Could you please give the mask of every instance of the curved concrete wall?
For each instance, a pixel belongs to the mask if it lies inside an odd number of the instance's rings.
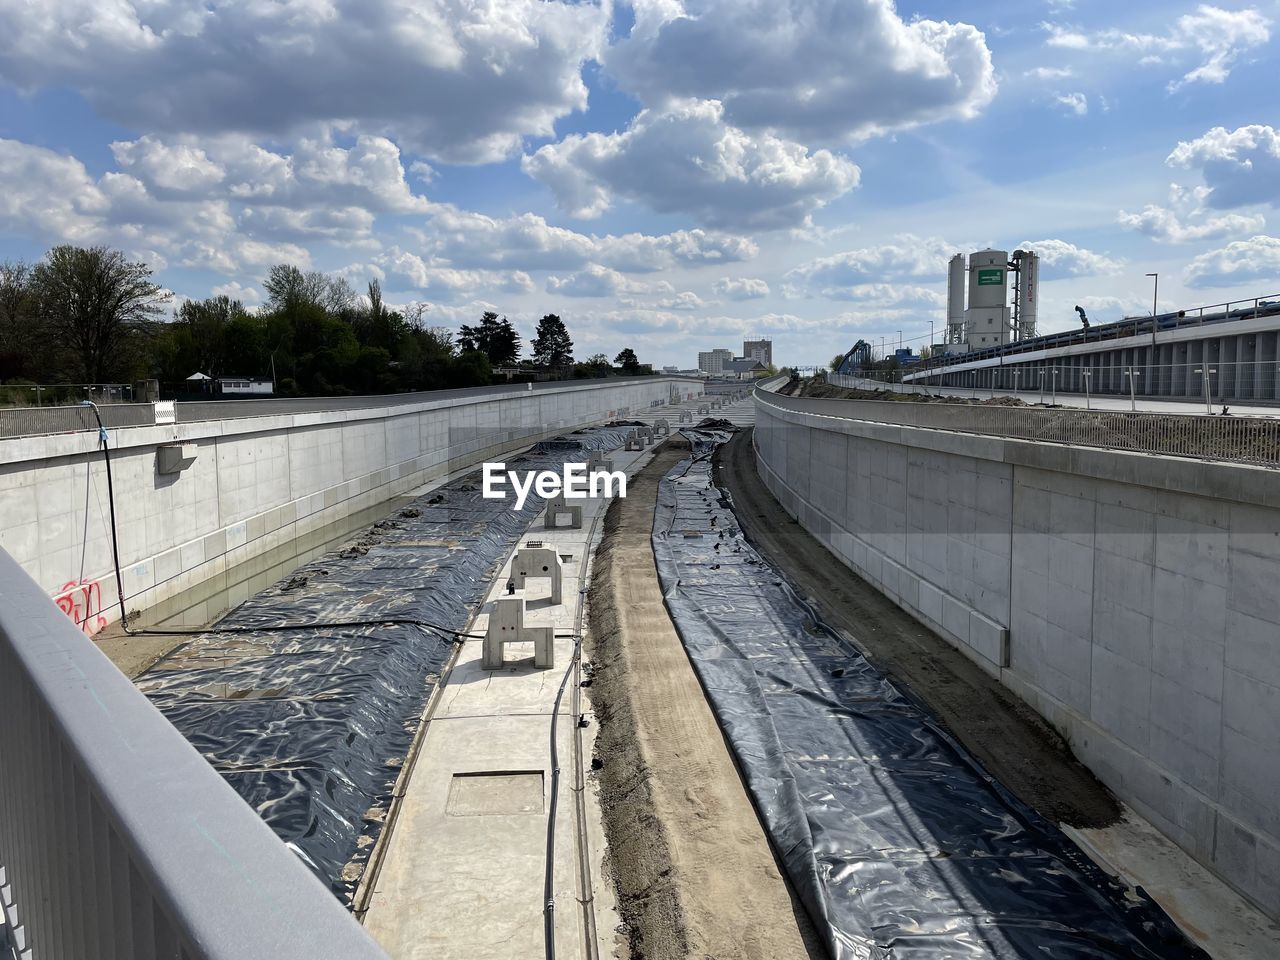
[[[761,476],[787,511],[849,567],[1005,683],[1061,730],[1078,756],[1122,798],[1275,918],[1280,915],[1280,642],[1280,473],[1262,468],[999,438],[846,419],[840,401],[802,400],[757,392],[755,440]]]
[[[117,428],[110,433],[124,591],[129,610],[152,610],[152,622],[185,611],[184,622],[202,623],[272,582],[322,549],[344,522],[418,486],[564,431],[644,410],[673,396],[703,392],[699,382],[654,376],[643,380],[582,382],[515,394],[505,390],[391,406],[205,421],[162,426]],[[0,545],[91,635],[119,616],[110,548],[106,475],[95,432],[0,440]],[[170,444],[194,444],[195,459],[178,473],[160,473],[158,449]]]

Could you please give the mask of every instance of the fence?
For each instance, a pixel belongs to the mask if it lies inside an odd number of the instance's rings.
[[[756,392],[756,401],[781,409],[839,418],[1018,439],[1243,463],[1280,469],[1280,419],[1255,417],[1213,417],[1193,415],[1071,409],[1047,409],[950,403],[920,403],[899,401],[796,398]]]
[[[0,554],[0,900],[18,955],[26,960],[240,960],[248,956],[308,960],[316,957],[385,960],[385,955],[330,893],[203,758],[4,551]]]

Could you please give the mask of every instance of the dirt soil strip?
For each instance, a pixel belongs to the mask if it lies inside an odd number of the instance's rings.
[[[786,514],[759,477],[749,428],[716,451],[714,476],[718,485],[729,492],[737,518],[753,547],[816,609],[827,623],[849,637],[874,664],[911,692],[1004,786],[1047,819],[1075,827],[1100,828],[1118,821],[1121,807],[1107,789],[1071,752],[1069,746],[1040,716],[997,681],[859,577]]]
[[[668,444],[628,483],[627,498],[615,500],[608,511],[589,594],[591,679],[590,698],[600,726],[595,751],[610,859],[620,910],[628,929],[633,960],[683,960],[688,957],[721,960],[818,960],[826,956],[821,941],[789,888],[665,606],[652,553],[651,534],[659,480],[688,452]]]

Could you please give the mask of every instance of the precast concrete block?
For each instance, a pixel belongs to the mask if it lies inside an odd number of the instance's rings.
[[[678,423],[692,423],[693,415],[691,411],[683,410],[679,413]]]
[[[637,430],[632,430],[627,436],[625,447],[625,451],[630,452],[635,452],[644,451],[645,445],[642,436]]]
[[[612,458],[606,458],[603,451],[599,450],[594,450],[590,452],[587,464],[587,472],[589,476],[598,472],[613,472],[614,468],[614,462]]]
[[[521,589],[498,598],[490,615],[482,652],[482,665],[485,670],[500,670],[504,663],[504,644],[519,642],[533,642],[535,651],[535,667],[549,669],[554,667],[554,627],[533,627],[525,625],[526,597]]]
[[[703,405],[698,407],[697,413],[700,415],[708,415],[710,412],[710,407],[706,405]]]
[[[562,604],[563,562],[554,548],[542,546],[527,545],[519,548],[512,563],[511,578],[518,590],[525,590],[528,578],[548,578],[551,582],[551,604],[556,605]]]
[[[658,418],[653,425],[653,435],[655,438],[659,436],[670,436],[670,426],[667,418]]]
[[[969,646],[994,665],[1000,667],[1007,667],[1009,663],[1008,642],[1008,632],[1007,628],[993,620],[975,611],[971,611],[969,619]]]
[[[560,526],[560,519],[565,516],[569,517],[568,529],[581,529],[583,525],[583,507],[579,505],[569,505],[562,493],[551,498],[547,502],[544,518],[544,528],[553,529]]]

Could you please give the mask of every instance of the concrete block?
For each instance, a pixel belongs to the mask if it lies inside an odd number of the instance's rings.
[[[918,608],[921,613],[934,623],[941,625],[943,616],[943,593],[933,584],[923,579],[918,581]]]
[[[692,423],[693,417],[692,413],[687,410],[682,410],[679,415],[678,423]]]
[[[511,578],[518,590],[525,590],[529,578],[548,578],[551,582],[551,604],[558,605],[562,604],[563,563],[556,549],[539,545],[528,544],[519,548],[512,562]]]
[[[968,642],[971,647],[994,665],[1000,667],[1007,667],[1009,663],[1008,639],[1009,633],[1007,628],[993,620],[973,610],[969,615]]]
[[[942,615],[941,624],[945,630],[961,643],[969,646],[970,640],[969,630],[971,610],[957,599],[949,594],[943,593],[942,598]]]
[[[666,418],[658,418],[653,425],[653,437],[664,436],[669,436],[671,431],[669,423]]]
[[[636,430],[632,430],[627,436],[625,447],[625,451],[630,452],[638,452],[645,450],[645,445],[640,433]]]
[[[603,451],[599,450],[592,450],[587,461],[587,471],[588,475],[603,471],[604,472],[613,472],[614,468],[614,461],[610,458],[606,458]]]
[[[564,526],[570,529],[581,529],[583,525],[583,507],[577,504],[571,505],[567,504],[565,497],[561,494],[551,498],[547,502],[544,518],[544,528],[549,529],[560,527],[560,519],[567,516],[570,522]]]

